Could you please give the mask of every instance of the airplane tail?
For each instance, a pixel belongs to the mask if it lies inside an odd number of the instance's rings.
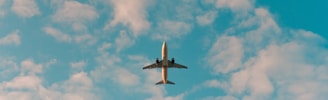
[[[175,83],[168,80],[167,80],[166,84],[170,84],[174,85]],[[160,81],[155,84],[155,85],[164,84],[163,80]]]

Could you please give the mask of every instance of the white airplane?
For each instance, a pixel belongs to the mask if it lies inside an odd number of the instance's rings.
[[[144,67],[142,68],[144,69],[161,68],[162,68],[162,80],[156,83],[156,85],[161,84],[175,84],[174,82],[167,80],[167,68],[183,68],[187,69],[187,67],[183,65],[178,64],[174,62],[174,58],[172,58],[170,62],[170,60],[168,60],[168,54],[166,42],[164,40],[162,47],[162,60],[159,61],[158,58],[157,58],[155,63]]]

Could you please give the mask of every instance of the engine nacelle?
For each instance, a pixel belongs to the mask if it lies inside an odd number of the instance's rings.
[[[174,63],[175,61],[173,57],[171,60],[174,65]]]
[[[159,59],[157,57],[156,59],[156,64],[160,63],[159,62]]]

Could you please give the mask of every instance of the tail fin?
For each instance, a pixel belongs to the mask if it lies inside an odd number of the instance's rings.
[[[174,86],[175,83],[168,80],[167,80],[166,84],[173,84]],[[155,85],[164,84],[163,80],[160,81],[155,84]]]

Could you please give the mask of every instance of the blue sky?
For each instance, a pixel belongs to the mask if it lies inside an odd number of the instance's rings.
[[[183,0],[179,1],[157,0],[52,0],[0,0],[0,99],[11,100],[113,100],[121,99],[174,100],[282,100],[290,99],[305,100],[326,100],[328,91],[328,71],[327,32],[328,17],[326,13],[327,1],[322,0],[306,1],[292,0],[288,1],[282,0]],[[161,79],[161,69],[142,70],[143,66],[154,63],[156,58],[161,58],[161,47],[163,41],[167,41],[169,58],[174,58],[177,63],[187,65],[189,69],[169,69],[168,79],[176,83],[175,85],[153,85]]]

